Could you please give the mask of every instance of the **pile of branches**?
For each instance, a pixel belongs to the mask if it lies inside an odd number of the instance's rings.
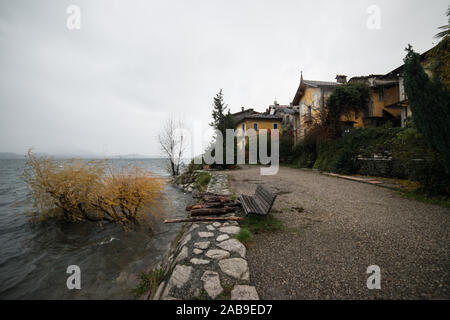
[[[189,210],[191,217],[198,216],[219,215],[223,215],[229,213],[234,212],[236,207],[240,207],[240,202],[234,202],[229,195],[222,195],[206,192],[198,194],[198,196],[201,200],[198,204],[185,207],[188,212]]]
[[[189,222],[202,221],[235,221],[242,220],[242,218],[227,214],[235,212],[236,208],[240,208],[241,203],[237,201],[233,201],[229,195],[222,195],[208,192],[198,193],[199,202],[196,204],[187,206],[185,210],[190,212],[190,218],[182,219],[170,219],[163,221],[166,223]]]

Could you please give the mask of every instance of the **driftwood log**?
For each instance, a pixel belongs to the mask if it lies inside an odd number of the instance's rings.
[[[220,202],[213,202],[209,203],[200,203],[193,205],[192,205],[186,207],[186,211],[190,211],[192,210],[206,208],[220,208],[225,206],[228,207],[236,207],[241,206],[241,203],[237,202],[224,203]]]
[[[201,197],[203,201],[208,202],[219,202],[223,203],[232,202],[231,197],[226,195],[207,195]]]
[[[190,211],[191,216],[197,216],[216,215],[221,215],[229,213],[234,211],[234,208],[232,207],[226,207],[222,208],[207,208],[195,209]]]
[[[199,193],[194,197],[198,198],[202,198],[204,196],[220,196],[220,194],[208,192],[202,192],[200,193]]]
[[[234,217],[195,217],[180,219],[168,219],[164,220],[164,223],[174,223],[193,222],[212,221],[240,221],[244,219],[241,217],[236,217],[232,216]]]

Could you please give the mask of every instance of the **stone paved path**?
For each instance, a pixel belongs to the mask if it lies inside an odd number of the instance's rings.
[[[230,194],[227,175],[226,174],[214,172],[210,172],[211,176],[211,180],[209,184],[208,183],[207,192],[208,192],[226,195]]]
[[[256,289],[250,285],[250,275],[246,255],[246,247],[234,237],[241,229],[236,221],[222,223],[218,222],[186,224],[181,236],[171,251],[170,257],[162,264],[166,274],[165,279],[158,288],[153,299],[233,299],[255,300],[259,299]],[[224,194],[229,194],[227,175],[214,172],[208,188],[209,192]]]

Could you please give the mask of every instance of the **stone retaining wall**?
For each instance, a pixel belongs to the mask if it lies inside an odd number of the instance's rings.
[[[230,222],[212,222],[186,223],[177,238],[174,242],[167,258],[162,262],[161,267],[164,272],[164,278],[153,297],[154,300],[188,299],[240,299],[255,300],[259,299],[255,287],[250,286],[250,276],[246,256],[246,247],[234,237],[241,229],[236,221]],[[212,177],[207,191],[224,194],[229,194],[227,175],[219,173],[212,173]]]

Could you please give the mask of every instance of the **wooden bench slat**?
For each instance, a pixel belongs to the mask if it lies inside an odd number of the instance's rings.
[[[258,185],[255,192],[254,196],[243,195],[239,196],[243,207],[246,214],[252,213],[264,215],[268,214],[276,198],[276,195],[272,194],[269,190],[265,189],[262,185]]]
[[[262,211],[266,212],[269,209],[270,205],[270,204],[266,202],[267,201],[263,199],[258,197],[257,200],[256,200],[260,207],[261,207]]]

